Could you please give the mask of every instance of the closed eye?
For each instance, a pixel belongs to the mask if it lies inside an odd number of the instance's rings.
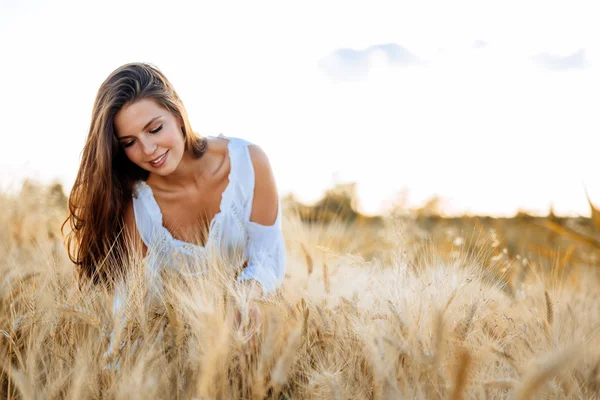
[[[154,130],[151,130],[150,132],[151,134],[155,134],[159,132],[163,127],[162,123],[159,127]],[[130,141],[122,144],[124,148],[130,147],[135,141],[133,140]]]

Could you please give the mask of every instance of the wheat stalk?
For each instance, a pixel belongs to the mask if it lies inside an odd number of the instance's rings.
[[[454,388],[450,398],[454,400],[459,400],[463,398],[463,393],[466,387],[468,379],[468,375],[471,367],[472,359],[470,354],[467,349],[462,349],[459,355],[458,366],[456,371]]]
[[[327,263],[324,263],[323,266],[323,276],[325,292],[330,295],[331,291],[329,276],[328,267]]]
[[[402,313],[391,300],[388,300],[388,306],[391,311],[395,321],[397,325],[400,330],[401,334],[405,337],[407,336],[407,324],[404,317]]]
[[[102,328],[101,327],[101,323],[99,319],[95,316],[80,307],[76,307],[67,305],[62,305],[57,308],[63,312],[74,316],[86,322],[90,325],[98,329]]]
[[[544,291],[545,296],[546,308],[546,318],[547,322],[550,327],[553,325],[554,317],[554,309],[552,301],[549,295],[547,290]]]
[[[521,373],[520,369],[515,360],[514,357],[507,352],[503,350],[495,349],[497,348],[492,348],[493,353],[494,353],[507,361],[517,373],[517,374],[521,375]]]
[[[561,351],[531,370],[531,372],[526,376],[517,390],[516,397],[518,399],[530,399],[536,391],[551,377],[556,375],[566,368],[568,364],[572,363],[581,356],[581,349],[577,347],[571,347]]]
[[[438,365],[441,360],[443,348],[444,336],[444,314],[442,309],[435,314],[434,327],[434,353],[432,363],[434,366],[438,366]]]
[[[312,257],[306,248],[304,244],[305,243],[301,243],[301,248],[304,254],[306,262],[308,276],[312,275],[313,269],[313,261]]]
[[[291,333],[280,357],[279,357],[271,374],[271,383],[276,394],[279,394],[282,387],[286,382],[287,377],[292,365],[296,358],[296,353],[302,341],[302,326],[300,323]]]
[[[464,341],[466,338],[470,330],[472,323],[474,317],[476,312],[478,301],[476,300],[473,304],[470,311],[465,320],[463,323],[457,326],[458,332],[458,337],[460,341]]]

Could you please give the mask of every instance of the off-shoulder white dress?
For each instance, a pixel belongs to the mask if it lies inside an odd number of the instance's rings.
[[[162,213],[149,185],[142,180],[135,185],[133,195],[133,203],[136,225],[142,239],[148,250],[144,262],[148,278],[153,282],[151,289],[155,291],[163,290],[159,279],[154,279],[163,268],[173,269],[184,275],[193,275],[206,273],[202,268],[202,260],[228,253],[232,249],[243,249],[247,264],[238,277],[238,280],[256,279],[262,287],[264,295],[270,294],[282,283],[285,271],[286,254],[281,227],[281,201],[279,200],[276,220],[273,225],[267,226],[250,221],[254,193],[255,179],[254,170],[248,147],[252,144],[245,140],[220,134],[219,137],[228,140],[228,149],[231,166],[228,184],[222,195],[220,206],[220,212],[215,215],[209,226],[208,236],[205,245],[201,246],[175,239],[163,224]],[[115,312],[123,307],[125,298],[124,287],[117,287],[115,294],[113,308]],[[197,269],[190,272],[189,265]]]

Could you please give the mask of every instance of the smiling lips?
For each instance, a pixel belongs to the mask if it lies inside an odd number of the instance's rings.
[[[165,162],[168,151],[162,155],[152,161],[149,162],[149,163],[152,167],[157,168],[161,167],[164,163]]]

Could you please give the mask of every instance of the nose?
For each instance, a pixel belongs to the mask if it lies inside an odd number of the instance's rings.
[[[143,153],[148,156],[154,154],[158,146],[149,138],[140,138],[140,142],[142,149]]]

